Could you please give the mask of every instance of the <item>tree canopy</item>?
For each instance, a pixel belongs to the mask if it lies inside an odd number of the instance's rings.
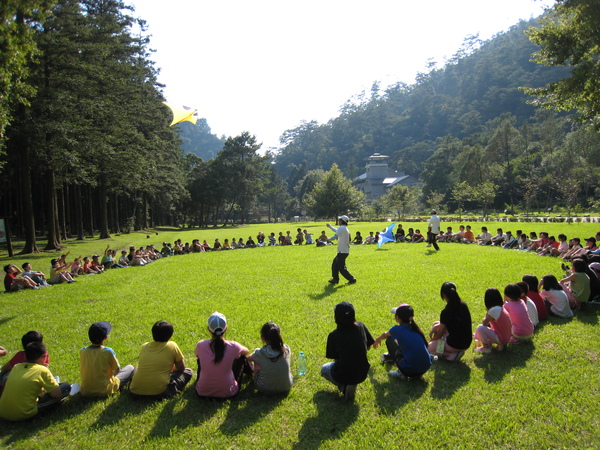
[[[535,61],[546,66],[567,66],[572,68],[569,76],[550,83],[543,87],[527,89],[526,92],[538,97],[537,104],[560,111],[578,110],[578,119],[585,123],[591,123],[596,130],[600,129],[600,6],[597,1],[572,0],[557,0],[555,6],[541,21],[541,28],[532,27],[528,31],[531,40],[541,47],[534,55]]]

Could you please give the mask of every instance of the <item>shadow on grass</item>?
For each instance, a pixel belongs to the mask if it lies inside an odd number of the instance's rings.
[[[385,382],[378,382],[373,376],[373,372],[369,371],[369,377],[374,389],[375,398],[378,408],[383,414],[390,415],[394,414],[406,404],[419,398],[423,395],[427,388],[428,384],[427,380],[422,378],[406,380],[389,379]],[[390,364],[389,368],[393,367]]]
[[[14,319],[17,316],[10,316],[12,317],[8,317],[0,318],[0,326]]]
[[[471,375],[471,368],[462,361],[458,362],[451,362],[444,360],[439,360],[433,364],[431,369],[434,374],[434,384],[431,390],[432,397],[438,399],[446,399],[451,398],[460,387],[468,383]]]
[[[293,447],[295,449],[312,449],[320,447],[324,441],[338,439],[343,431],[347,429],[357,419],[359,411],[359,406],[355,403],[348,402],[340,396],[338,392],[322,390],[315,393],[313,397],[313,401],[318,411],[317,416],[308,418],[304,423],[298,434],[298,440]]]
[[[117,399],[108,405],[97,418],[96,422],[92,424],[90,428],[100,429],[104,427],[116,424],[128,415],[135,415],[143,413],[146,409],[156,403],[156,401],[145,399],[132,398],[127,391],[124,391],[119,394]],[[99,400],[90,399],[85,401],[92,403]]]
[[[589,303],[582,309],[576,313],[577,318],[580,322],[591,325],[598,325],[598,316],[600,312],[600,303],[595,302],[593,303]]]
[[[19,422],[11,422],[0,420],[0,438],[8,438],[3,444],[7,446],[32,438],[35,440],[35,436],[39,436],[42,431],[49,426],[53,426],[69,420],[75,417],[80,417],[82,413],[92,405],[92,402],[87,401],[80,395],[68,398],[43,415],[38,415],[30,419]]]
[[[336,288],[337,287],[333,285],[328,283],[325,287],[322,293],[316,294],[309,294],[309,297],[313,300],[321,300],[331,295],[335,292]]]
[[[493,352],[489,354],[484,354],[474,359],[475,365],[484,371],[484,379],[489,383],[494,383],[501,382],[510,371],[516,367],[524,367],[532,355],[535,347],[533,342],[526,342],[519,344],[509,344],[503,352]]]
[[[225,435],[234,436],[253,425],[273,410],[286,398],[287,394],[272,396],[254,393],[253,383],[249,383],[235,399],[230,400],[226,418],[219,428]]]
[[[148,438],[167,438],[171,436],[174,431],[184,429],[188,427],[195,427],[205,422],[215,415],[219,409],[225,407],[227,401],[214,401],[200,398],[196,393],[195,388],[195,383],[192,382],[190,386],[180,396],[176,396],[165,401],[159,416],[156,420],[152,429],[148,434]],[[176,408],[180,405],[184,406],[180,408]]]

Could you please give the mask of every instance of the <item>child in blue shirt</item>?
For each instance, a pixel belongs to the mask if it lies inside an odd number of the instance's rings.
[[[419,377],[429,370],[432,363],[432,357],[427,348],[427,341],[423,333],[414,320],[414,309],[409,305],[405,303],[391,310],[395,315],[395,319],[398,324],[381,334],[374,342],[373,347],[377,348],[384,339],[389,353],[383,356],[382,360],[396,363],[399,369],[388,372],[390,376],[401,379],[405,379],[408,377]]]

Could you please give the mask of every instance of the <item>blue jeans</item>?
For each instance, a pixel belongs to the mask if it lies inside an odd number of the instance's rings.
[[[344,387],[346,386],[342,384],[333,379],[331,372],[335,362],[331,362],[323,365],[321,369],[321,376],[335,385],[336,385],[341,392],[344,392]]]

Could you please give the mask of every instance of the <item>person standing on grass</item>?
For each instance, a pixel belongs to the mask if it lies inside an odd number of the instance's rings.
[[[348,302],[341,302],[334,307],[334,315],[337,328],[328,335],[326,350],[326,357],[335,361],[324,364],[321,369],[321,376],[336,385],[347,400],[354,400],[357,385],[366,379],[370,366],[367,356],[367,351],[374,344],[374,339],[365,325],[355,319],[355,308]]]
[[[465,302],[461,300],[455,284],[451,282],[446,282],[441,286],[440,296],[447,303],[440,315],[440,320],[435,322],[429,334],[430,340],[428,347],[430,353],[440,356],[443,356],[446,360],[458,362],[472,343],[472,322],[469,309]]]
[[[386,345],[388,352],[382,355],[382,362],[394,362],[399,369],[388,372],[390,376],[400,379],[413,378],[418,378],[428,371],[432,364],[432,357],[427,348],[427,341],[423,333],[414,320],[414,309],[409,305],[404,303],[399,306],[392,309],[397,324],[376,338],[373,347],[377,349],[381,342],[385,340]]]
[[[328,240],[338,240],[338,247],[336,256],[332,263],[332,279],[328,280],[330,284],[339,284],[339,273],[349,282],[346,284],[354,284],[358,280],[349,273],[346,267],[346,259],[349,255],[351,238],[347,225],[350,219],[345,215],[338,217],[337,223],[338,228],[333,227],[328,222],[327,227],[336,233]]]
[[[441,219],[437,216],[437,212],[434,208],[431,212],[432,216],[430,218],[428,222],[427,241],[428,242],[427,247],[433,246],[437,252],[439,251],[439,247],[437,243],[437,236],[440,232],[440,227]]]

